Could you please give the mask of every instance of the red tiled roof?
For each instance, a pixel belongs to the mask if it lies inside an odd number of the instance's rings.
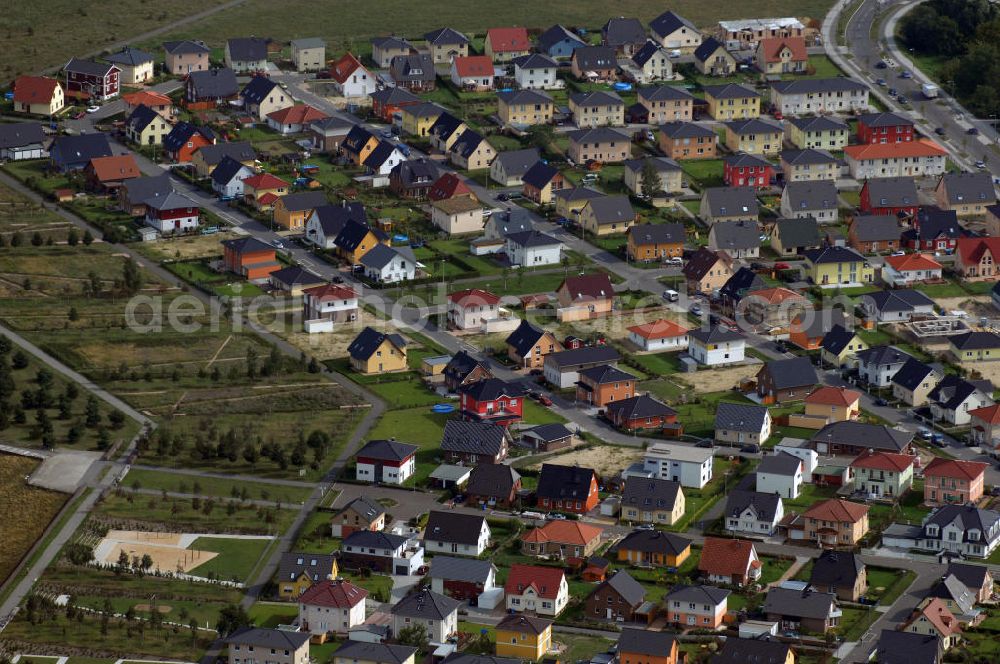
[[[864,468],[869,468],[877,470],[901,472],[914,463],[914,457],[906,455],[876,451],[866,451],[851,462],[851,467]]]
[[[951,635],[961,633],[960,623],[941,598],[935,597],[930,600],[923,608],[916,609],[911,622],[924,616],[939,633],[943,638]]]
[[[445,200],[460,195],[467,195],[472,193],[471,188],[459,177],[454,173],[445,173],[434,182],[429,190],[428,197],[431,201]]]
[[[603,530],[595,526],[574,521],[553,520],[547,522],[544,526],[535,528],[521,537],[522,541],[532,543],[539,543],[552,542],[584,546],[601,536]]]
[[[926,139],[921,139],[916,141],[888,144],[875,144],[849,145],[844,148],[845,155],[857,161],[865,160],[941,156],[946,155],[946,151],[935,143]]]
[[[272,206],[279,200],[279,196],[271,192],[267,192],[261,196],[257,199],[257,206]]]
[[[968,411],[970,415],[990,424],[1000,424],[1000,404],[989,406]]]
[[[690,330],[672,321],[664,319],[660,319],[650,323],[629,327],[628,331],[633,332],[646,339],[659,339],[679,337],[687,334]]]
[[[753,291],[746,296],[748,297],[759,298],[770,304],[779,304],[791,299],[805,299],[802,295],[784,287],[777,287]]]
[[[978,263],[987,250],[991,253],[994,258],[994,262],[1000,259],[1000,238],[996,237],[988,237],[984,238],[959,238],[957,241],[957,250],[961,259],[964,264]]]
[[[50,103],[55,90],[60,84],[55,79],[39,76],[22,76],[15,79],[14,96],[14,101],[27,103],[31,104],[36,103]]]
[[[529,588],[534,587],[537,596],[548,599],[555,599],[558,595],[561,583],[564,577],[564,570],[553,567],[546,567],[523,564],[513,564],[510,568],[507,580],[504,587],[506,594],[521,595]]]
[[[805,404],[814,403],[818,404],[842,406],[846,407],[855,404],[860,398],[860,392],[843,387],[821,386],[811,392],[805,399]]]
[[[345,83],[350,76],[359,68],[362,68],[360,61],[350,53],[347,53],[331,66],[330,73],[332,78],[341,84]]]
[[[460,77],[492,77],[494,72],[492,60],[487,56],[466,56],[464,57],[455,57],[453,63],[457,72]]]
[[[477,289],[467,289],[449,294],[448,299],[461,307],[480,305],[497,305],[500,301],[500,297],[484,290],[476,288]]]
[[[789,37],[787,38],[769,38],[761,39],[758,47],[761,49],[765,62],[771,63],[781,61],[780,55],[783,49],[787,47],[792,53],[792,61],[801,61],[808,60],[808,55],[803,37]]]
[[[145,90],[141,90],[136,92],[123,95],[122,98],[128,106],[136,106],[143,104],[150,107],[161,106],[169,106],[173,103],[170,97],[161,93]]]
[[[357,298],[357,294],[351,287],[334,284],[324,284],[326,285],[312,287],[303,290],[303,293],[308,295],[313,298],[321,301],[336,300],[347,300]]]
[[[705,539],[699,563],[699,570],[708,573],[722,576],[743,575],[748,571],[752,561],[756,557],[753,543],[746,540],[733,540],[709,537]]]
[[[140,177],[142,174],[132,154],[125,154],[113,156],[99,157],[91,159],[90,164],[99,181],[103,182],[128,179]]]
[[[942,265],[938,262],[926,254],[920,253],[914,253],[901,256],[889,256],[885,260],[892,268],[898,272],[914,270],[929,270],[942,269]]]
[[[298,603],[315,606],[342,608],[351,608],[364,601],[368,594],[366,590],[344,580],[332,581],[326,580],[309,587],[298,599]]]
[[[968,461],[935,457],[924,469],[925,478],[931,476],[961,479],[972,481],[984,473],[989,464],[982,462]]]
[[[486,39],[488,40],[494,53],[503,52],[511,52],[524,51],[530,49],[530,42],[528,36],[527,29],[523,27],[515,27],[511,28],[496,28],[488,30]]]
[[[320,110],[306,104],[300,104],[270,113],[267,117],[280,124],[304,124],[329,117]]]
[[[869,510],[867,505],[850,502],[842,499],[832,498],[815,504],[803,513],[804,517],[825,521],[842,522],[857,522],[867,514]]]
[[[561,291],[564,287],[572,300],[577,300],[582,298],[591,299],[609,299],[614,297],[614,290],[608,274],[602,272],[593,274],[565,278],[558,290]]]
[[[275,189],[290,186],[287,182],[269,173],[260,173],[247,178],[243,180],[244,186],[248,186],[256,190]]]

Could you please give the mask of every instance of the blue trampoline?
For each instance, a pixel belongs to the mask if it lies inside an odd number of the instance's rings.
[[[632,84],[624,82],[617,82],[613,84],[613,88],[619,91],[628,91],[632,90]]]
[[[404,243],[408,243],[409,239],[407,235],[403,234],[395,234],[392,239],[396,242]]]
[[[450,413],[455,410],[454,406],[450,404],[436,404],[432,407],[432,411],[436,413]]]

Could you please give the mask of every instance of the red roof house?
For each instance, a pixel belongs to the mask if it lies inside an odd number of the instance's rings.
[[[463,419],[469,420],[494,422],[506,426],[512,423],[521,421],[523,412],[524,389],[516,385],[496,378],[490,378],[462,386],[458,391],[460,396],[460,408]]]
[[[804,38],[800,37],[772,37],[762,39],[758,42],[757,51],[755,55],[757,67],[765,73],[786,73],[805,72],[808,66],[808,55]]]
[[[329,116],[325,113],[307,104],[299,104],[267,114],[267,124],[279,132],[285,134],[302,132],[312,122],[327,118]]]
[[[727,539],[709,537],[705,539],[699,563],[699,570],[712,582],[727,583],[743,586],[753,582],[760,578],[762,564],[756,553],[753,543],[747,540]]]
[[[526,27],[511,27],[509,28],[493,28],[488,30],[485,40],[484,51],[487,56],[491,56],[495,60],[509,60],[518,55],[528,53],[531,48],[531,44]]]
[[[980,281],[1000,278],[1000,238],[996,237],[978,238],[957,238],[956,249],[955,271],[968,281]]]
[[[982,462],[968,461],[936,457],[924,468],[924,501],[929,504],[940,504],[953,503],[957,504],[974,503],[982,497],[984,490],[984,481],[985,471],[989,464]]]
[[[532,611],[541,615],[555,616],[567,605],[569,596],[568,585],[564,571],[560,568],[537,566],[522,564],[513,564],[510,568],[507,580],[504,586],[508,609],[515,612]]]
[[[456,173],[445,173],[436,180],[431,187],[428,193],[428,197],[430,201],[436,201],[450,199],[461,195],[474,196],[471,188]]]
[[[459,56],[454,58],[452,62],[451,73],[452,82],[459,87],[480,90],[492,89],[494,78],[494,65],[490,57],[483,55],[477,56]]]
[[[130,153],[121,155],[92,158],[84,170],[88,183],[93,189],[101,191],[109,191],[121,187],[125,180],[140,177],[142,174],[133,155]]]
[[[51,78],[40,76],[20,76],[14,82],[14,111],[42,115],[51,115],[62,109],[64,105],[64,97],[63,90],[59,82]]]

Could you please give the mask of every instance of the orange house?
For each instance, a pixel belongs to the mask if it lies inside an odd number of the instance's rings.
[[[935,457],[924,469],[924,502],[930,504],[958,504],[973,503],[979,500],[984,492],[984,475],[988,464],[982,462],[966,461]]]
[[[576,399],[600,408],[611,402],[631,398],[635,393],[635,377],[615,367],[606,365],[580,370],[576,390]]]
[[[267,279],[271,273],[279,269],[281,265],[277,261],[274,248],[252,237],[247,237],[231,240],[227,240],[222,243],[224,248],[224,263],[226,270],[238,274],[251,281],[262,281]]]
[[[214,132],[206,126],[198,126],[185,121],[177,123],[163,139],[163,147],[172,160],[178,163],[187,163],[192,161],[194,153],[202,147],[216,143],[216,138]]]
[[[679,647],[675,635],[667,632],[651,631],[645,629],[627,628],[622,630],[618,642],[618,659],[621,664],[678,664]]]

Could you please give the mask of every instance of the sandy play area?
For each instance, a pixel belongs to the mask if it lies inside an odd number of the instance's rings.
[[[762,363],[754,362],[749,364],[725,368],[719,368],[688,373],[680,373],[669,377],[679,383],[683,382],[691,386],[695,393],[702,394],[727,390],[737,385],[744,379],[753,377],[759,372]]]
[[[570,451],[564,454],[554,455],[543,460],[547,463],[554,463],[565,466],[578,465],[583,467],[592,468],[601,476],[614,475],[641,458],[643,453],[643,448],[629,448],[616,446],[604,445]],[[529,467],[535,469],[541,468],[542,461]]]
[[[284,335],[289,342],[297,348],[321,360],[340,358],[346,356],[347,347],[364,327],[371,326],[379,330],[385,330],[389,332],[396,332],[395,327],[383,321],[377,320],[375,316],[369,312],[362,309],[357,321],[335,325],[335,332],[314,334],[309,334],[298,328],[285,330]]]
[[[116,565],[123,550],[134,560],[148,554],[153,559],[153,569],[163,572],[177,572],[186,573],[216,557],[219,553],[189,549],[191,544],[202,535],[196,534],[165,533],[134,531],[111,530],[95,549],[95,560]]]

